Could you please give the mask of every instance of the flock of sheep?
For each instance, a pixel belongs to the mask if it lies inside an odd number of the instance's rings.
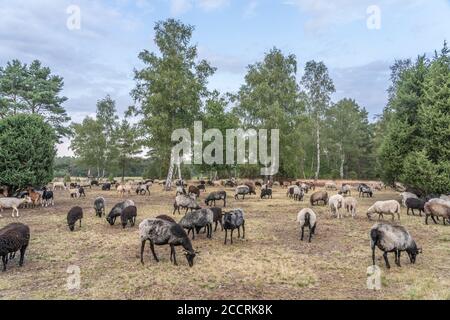
[[[195,257],[198,253],[193,247],[190,237],[191,232],[193,241],[202,230],[210,240],[220,224],[225,234],[224,244],[227,244],[229,231],[231,244],[233,244],[233,233],[237,230],[239,238],[245,239],[245,213],[241,208],[228,211],[216,206],[217,201],[227,207],[227,192],[223,190],[210,193],[205,200],[203,209],[198,202],[201,191],[206,192],[206,186],[217,186],[217,183],[202,181],[195,186],[188,186],[182,181],[177,181],[177,186],[172,215],[182,215],[181,209],[186,211],[178,222],[168,215],[161,215],[155,218],[143,220],[139,225],[139,233],[141,244],[141,261],[144,265],[144,251],[147,240],[149,242],[151,253],[155,261],[159,261],[155,251],[155,246],[170,245],[170,261],[177,265],[175,247],[182,247],[189,266],[193,266]],[[312,182],[269,182],[265,184],[261,181],[239,184],[234,180],[228,180],[219,185],[235,188],[234,198],[244,200],[247,195],[256,195],[256,187],[260,187],[260,199],[271,199],[273,186],[285,187],[287,197],[302,202],[306,194],[313,190],[309,201],[310,207],[302,209],[296,219],[300,229],[300,239],[304,240],[305,228],[309,231],[308,241],[311,242],[317,226],[319,218],[313,208],[318,205],[328,206],[331,216],[342,219],[347,213],[356,219],[358,202],[351,194],[356,189],[360,197],[374,197],[374,191],[385,187],[381,184],[374,185],[360,184],[356,187],[345,183],[339,189],[334,181],[324,184],[325,191],[315,191],[316,184]],[[407,230],[402,225],[379,222],[370,231],[372,258],[375,265],[375,248],[382,250],[387,268],[391,268],[386,254],[390,252],[395,253],[395,262],[399,267],[401,253],[406,251],[412,264],[416,262],[416,257],[421,251]],[[13,197],[0,197],[0,210],[12,207],[14,217],[19,217],[18,207],[23,206],[54,205],[54,192],[57,187],[69,190],[71,198],[85,196],[84,186],[74,184],[67,187],[63,184],[54,183],[53,190],[45,188],[41,190],[28,189]],[[420,198],[416,193],[402,192],[402,204],[407,208],[407,214],[415,214],[414,210],[419,211],[419,215],[425,214],[427,224],[430,216],[435,223],[442,219],[443,224],[450,223],[450,198],[446,195],[430,195]],[[30,237],[30,227],[20,223],[12,223],[0,230],[0,254],[5,272],[8,260],[15,258],[16,253],[20,251],[19,265],[22,266]],[[102,197],[97,197],[93,204],[97,217],[106,217],[107,224],[114,225],[119,217],[123,228],[135,226],[138,210],[133,200],[126,200],[118,203],[106,214],[106,200]],[[366,212],[369,220],[378,215],[379,221],[387,215],[400,219],[401,204],[395,200],[375,202]],[[134,186],[130,184],[115,186],[122,197],[134,189],[138,195],[150,194],[150,188],[155,181],[147,181]],[[77,225],[82,226],[83,209],[76,205],[67,213],[67,224],[70,231],[74,231]],[[102,190],[111,190],[111,183],[102,184]],[[339,191],[334,195],[329,195],[328,191]],[[96,181],[89,186],[100,184]]]

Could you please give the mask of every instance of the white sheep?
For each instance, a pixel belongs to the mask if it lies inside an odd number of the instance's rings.
[[[356,218],[357,208],[357,201],[355,198],[351,197],[346,197],[348,198],[344,198],[344,202],[343,205],[344,209],[346,209],[348,213],[351,213],[352,217],[355,218]]]
[[[304,208],[299,212],[297,217],[297,221],[300,225],[301,231],[301,239],[303,242],[304,234],[304,227],[308,227],[310,231],[309,236],[309,242],[311,242],[312,236],[315,232],[316,227],[317,223],[317,217],[315,213],[312,209],[308,208]]]
[[[450,196],[445,195],[441,195],[440,199],[446,201],[450,202]]]
[[[32,203],[32,202],[31,198],[27,196],[27,197],[21,199],[17,198],[0,198],[0,210],[2,213],[4,208],[12,208],[12,217],[14,217],[14,213],[16,213],[16,217],[19,217],[19,212],[18,207],[23,204],[28,204]]]
[[[328,190],[337,190],[337,186],[335,182],[329,181],[330,182],[326,182],[325,185],[325,189]]]
[[[384,214],[391,215],[392,215],[392,220],[396,219],[395,218],[395,214],[397,214],[399,221],[400,219],[400,215],[401,207],[399,202],[395,200],[390,200],[388,201],[379,201],[369,208],[367,212],[367,217],[368,217],[370,221],[371,219],[374,214],[378,214],[380,219],[382,218]]]
[[[342,208],[344,200],[344,197],[340,195],[333,195],[335,196],[331,196],[329,200],[329,205],[331,213],[333,216],[337,216],[338,219],[341,219],[342,217],[340,210]]]

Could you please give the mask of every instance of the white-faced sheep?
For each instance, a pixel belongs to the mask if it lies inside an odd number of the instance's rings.
[[[186,195],[179,195],[175,197],[173,216],[177,210],[180,215],[181,213],[179,208],[186,209],[185,215],[189,210],[192,210],[190,211],[202,209],[201,208],[196,201],[196,200]]]
[[[400,214],[401,208],[399,203],[395,200],[391,200],[387,201],[379,201],[369,208],[367,212],[367,216],[371,221],[372,216],[376,214],[380,215],[379,216],[379,219],[383,218],[384,215],[392,215],[392,220],[396,219],[395,218],[395,214],[397,214],[398,218],[399,221],[400,219]]]
[[[205,200],[205,204],[208,206],[212,205],[216,206],[216,201],[223,200],[224,204],[223,205],[225,208],[226,206],[227,193],[224,191],[217,191],[219,192],[214,192],[209,194]]]
[[[206,227],[207,231],[207,238],[212,238],[212,225],[214,221],[214,212],[210,209],[202,209],[188,213],[181,219],[179,223],[183,228],[188,230],[188,236],[191,230],[193,234],[192,239],[195,240],[195,231]]]
[[[351,197],[345,197],[344,200],[343,206],[346,211],[351,214],[353,218],[355,218],[357,213],[357,201],[355,198]]]
[[[331,215],[336,217],[339,219],[343,218],[342,217],[342,213],[341,215],[340,209],[343,207],[344,197],[338,194],[339,195],[334,195],[330,197],[329,202],[329,206],[331,213]]]
[[[121,223],[124,230],[129,221],[131,227],[134,227],[135,225],[137,214],[137,210],[136,206],[128,206],[122,210],[120,217],[121,217]]]
[[[227,240],[228,230],[231,230],[231,244],[233,244],[233,233],[235,229],[238,229],[238,238],[240,238],[240,229],[242,226],[243,232],[243,237],[241,238],[245,239],[245,220],[244,213],[242,209],[236,209],[229,212],[225,212],[223,216],[223,227],[225,231],[225,239],[224,243],[226,246]]]
[[[235,200],[237,200],[239,199],[239,195],[242,195],[242,199],[245,199],[245,195],[250,194],[250,188],[246,185],[241,185],[237,187],[236,186],[235,193]]]
[[[299,187],[295,185],[293,191],[294,195],[292,196],[294,196],[294,200],[299,201],[303,201],[304,195],[304,190]]]
[[[106,202],[104,198],[103,197],[99,197],[95,199],[94,204],[94,209],[96,213],[96,216],[101,218],[102,216],[106,214],[105,209],[106,211]]]
[[[404,227],[397,225],[393,225],[386,223],[378,223],[372,227],[370,234],[372,254],[373,265],[375,265],[375,247],[377,247],[384,252],[383,256],[387,267],[389,270],[390,266],[387,256],[389,252],[393,252],[395,255],[395,263],[401,268],[400,258],[401,256],[401,252],[406,251],[409,256],[411,264],[415,264],[417,255],[423,252],[417,246],[415,242],[409,233]]]
[[[81,221],[83,217],[83,212],[82,208],[77,206],[77,207],[72,208],[68,213],[67,216],[67,221],[70,231],[74,231],[75,225],[78,220],[81,228]]]
[[[126,201],[116,204],[111,210],[106,219],[111,226],[113,226],[114,225],[117,218],[120,217],[121,214],[124,209],[130,206],[135,206],[135,205],[134,201],[130,200],[126,200]]]
[[[297,217],[297,221],[300,225],[301,231],[301,239],[303,242],[304,236],[304,228],[307,227],[309,228],[309,241],[310,243],[312,239],[312,235],[315,234],[315,230],[317,225],[317,217],[315,213],[312,209],[308,208],[304,208],[299,212]]]
[[[424,211],[426,215],[425,223],[428,224],[428,218],[431,217],[434,223],[437,224],[435,217],[444,219],[443,220],[443,224],[446,225],[446,219],[450,225],[450,206],[436,202],[427,202],[424,206]]]
[[[30,235],[30,231],[29,227],[23,224],[19,223],[13,223],[6,226],[0,230],[0,256],[2,257],[3,267],[3,272],[5,272],[9,258],[9,255],[15,255],[16,251],[20,251],[20,257],[19,266],[23,266],[24,258],[26,250],[29,244]]]
[[[159,262],[154,249],[154,245],[169,245],[171,249],[170,260],[177,266],[175,247],[181,245],[184,249],[186,258],[190,267],[194,266],[194,260],[196,253],[193,248],[190,240],[184,229],[179,224],[161,219],[147,219],[139,224],[139,231],[141,243],[141,263],[144,264],[143,255],[146,240],[150,241],[150,247],[155,261]]]
[[[3,209],[7,209],[11,208],[12,210],[12,217],[19,217],[19,211],[18,209],[21,205],[26,204],[31,204],[32,202],[31,198],[27,196],[25,196],[25,197],[21,199],[17,198],[0,198],[0,211],[3,212]],[[16,213],[16,215],[13,214]]]

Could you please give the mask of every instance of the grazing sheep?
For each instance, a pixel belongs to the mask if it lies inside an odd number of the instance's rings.
[[[432,203],[437,203],[445,206],[449,206],[450,208],[450,201],[448,201],[441,199],[432,199],[427,202]]]
[[[110,191],[111,189],[111,183],[104,183],[102,186],[102,191]]]
[[[406,251],[412,264],[415,264],[417,255],[423,252],[417,246],[415,242],[407,230],[403,226],[397,225],[393,225],[386,223],[378,223],[373,226],[370,232],[373,265],[375,265],[375,247],[377,247],[384,252],[383,256],[387,267],[389,270],[390,266],[387,255],[390,252],[394,252],[395,256],[395,263],[401,268],[400,258],[401,256],[401,252]]]
[[[217,207],[216,207],[211,208],[211,209],[213,213],[213,222],[215,223],[215,227],[214,232],[218,231],[217,230],[218,225],[219,223],[221,227],[221,231],[223,231],[223,224],[222,220],[223,218],[223,214],[222,209]]]
[[[127,184],[123,185],[119,185],[117,188],[117,192],[122,196],[120,197],[124,197],[125,193],[128,193],[128,195],[132,195],[131,194],[132,187],[131,184]]]
[[[77,188],[69,188],[69,193],[71,198],[78,198],[80,196],[79,191],[79,189]]]
[[[0,256],[2,257],[3,267],[3,271],[5,273],[9,257],[15,256],[15,253],[20,250],[20,257],[19,266],[23,266],[24,258],[26,250],[29,244],[30,234],[30,230],[28,226],[20,223],[13,223],[6,226],[0,230]]]
[[[141,242],[141,263],[144,264],[143,255],[146,240],[150,241],[150,247],[155,261],[159,262],[154,249],[154,245],[170,245],[171,249],[170,258],[171,262],[177,265],[175,247],[181,245],[184,249],[186,258],[190,267],[193,267],[196,253],[193,248],[190,240],[184,229],[179,224],[170,222],[162,219],[147,219],[139,224],[139,231]]]
[[[124,209],[130,206],[135,206],[135,205],[134,201],[130,200],[126,200],[126,201],[116,204],[111,210],[106,219],[111,226],[113,226],[114,225],[117,218],[118,217],[119,217]]]
[[[409,192],[403,192],[399,194],[402,198],[402,203],[405,208],[406,206],[406,201],[409,197],[410,198],[418,199],[417,195],[414,194]]]
[[[293,190],[294,194],[294,200],[299,201],[303,201],[304,196],[304,192],[300,187],[296,186],[295,185]]]
[[[43,188],[42,201],[42,205],[43,207],[54,206],[54,192],[52,191],[47,190],[47,188]]]
[[[78,193],[79,197],[86,197],[84,186],[83,188],[82,186],[78,188]]]
[[[223,206],[226,207],[226,203],[227,193],[224,191],[220,191],[218,192],[214,192],[209,194],[206,199],[204,203],[208,206],[210,206],[213,202],[215,207],[216,205],[216,201],[221,200],[223,200],[224,204]]]
[[[181,208],[186,209],[185,215],[190,209],[192,213],[192,211],[201,209],[201,208],[194,199],[189,196],[185,195],[179,195],[175,197],[173,216],[177,210],[179,214],[181,214],[180,209]]]
[[[195,231],[200,229],[206,227],[207,231],[207,238],[212,238],[212,225],[214,221],[214,212],[210,209],[202,209],[188,213],[181,219],[179,223],[183,228],[188,230],[188,236],[191,230],[193,234],[192,239],[195,240]]]
[[[188,195],[195,195],[197,199],[198,198],[200,197],[200,191],[198,187],[193,186],[189,186],[188,191]]]
[[[145,196],[147,193],[148,192],[150,196],[150,194],[149,187],[147,185],[143,184],[139,184],[136,189],[136,193],[137,195],[141,195]]]
[[[425,201],[420,199],[412,198],[408,198],[405,203],[407,208],[407,215],[411,215],[410,214],[409,212],[411,208],[412,213],[413,217],[415,215],[414,210],[414,209],[419,210],[419,215],[422,216],[422,212],[424,212],[424,209]]]
[[[250,194],[250,188],[246,185],[241,185],[237,187],[236,186],[235,193],[235,200],[237,200],[239,199],[239,195],[242,195],[243,199],[242,197],[243,201],[245,199],[245,195]]]
[[[137,210],[136,206],[128,206],[122,210],[120,217],[121,217],[121,223],[124,230],[129,221],[131,226],[132,227],[136,226],[135,225],[137,214]]]
[[[66,186],[64,182],[55,182],[53,183],[53,187],[52,191],[55,191],[57,187],[58,188],[61,190],[65,190],[67,189]]]
[[[3,212],[3,209],[7,209],[11,208],[12,210],[12,217],[15,217],[14,213],[16,213],[16,217],[19,217],[19,212],[18,207],[19,209],[20,205],[27,204],[31,204],[32,202],[31,198],[27,196],[25,196],[25,197],[21,199],[15,198],[0,198],[0,212]]]
[[[83,212],[82,208],[77,206],[77,207],[72,208],[68,213],[67,216],[67,221],[70,231],[74,231],[75,225],[78,220],[79,220],[80,226],[81,229],[81,221],[83,217]]]
[[[245,239],[245,220],[244,213],[242,209],[236,209],[229,212],[225,212],[223,216],[223,227],[225,231],[225,239],[224,244],[226,245],[227,244],[227,240],[228,230],[231,230],[231,244],[233,244],[233,233],[235,229],[238,229],[238,238],[240,238],[240,229],[242,226],[243,232],[243,237],[241,238]]]
[[[105,209],[106,211],[106,202],[104,198],[102,197],[98,197],[100,198],[96,198],[94,202],[94,207],[96,214],[96,216],[101,218],[105,213],[106,215]]]
[[[426,215],[426,218],[425,222],[428,226],[428,218],[431,217],[434,223],[437,224],[435,217],[439,218],[443,218],[443,224],[446,225],[446,219],[450,225],[450,206],[444,205],[440,203],[432,202],[427,202],[424,206],[424,211]]]
[[[297,221],[300,225],[301,231],[301,241],[303,241],[304,237],[304,228],[307,227],[309,228],[309,242],[311,242],[312,236],[315,232],[316,227],[317,223],[317,217],[315,213],[312,209],[308,208],[304,208],[299,212],[297,217]]]
[[[396,219],[395,218],[395,214],[397,214],[398,218],[399,221],[400,219],[400,214],[401,208],[399,202],[395,200],[391,200],[387,201],[379,201],[369,208],[367,212],[367,216],[371,221],[371,217],[375,214],[379,214],[379,219],[383,218],[383,214],[392,215],[392,220]]]
[[[165,215],[160,215],[156,217],[156,219],[160,219],[173,223],[177,223],[172,217]]]
[[[337,186],[335,182],[326,182],[325,185],[325,189],[328,190],[337,190]]]
[[[351,195],[351,189],[349,185],[345,184],[346,185],[342,185],[340,190],[339,193],[341,195]]]
[[[373,192],[369,185],[364,184],[360,184],[357,189],[359,193],[359,197],[364,197],[366,196],[372,198],[373,196]]]
[[[256,195],[256,188],[254,183],[247,181],[249,182],[245,182],[244,185],[246,185],[249,189],[249,194],[251,195],[253,195],[251,194]]]
[[[269,198],[272,199],[272,193],[273,193],[272,189],[266,187],[261,189],[261,193],[260,197],[261,199],[265,198]]]
[[[357,209],[357,201],[355,198],[351,197],[345,197],[344,200],[343,207],[348,211],[346,212],[351,213],[352,217],[354,218],[356,217]]]
[[[294,196],[294,188],[297,186],[291,186],[287,187],[287,189],[286,196],[290,198],[293,198]]]
[[[343,207],[344,197],[338,194],[339,195],[334,195],[330,197],[329,202],[329,206],[332,216],[337,216],[338,220],[342,218],[342,213],[341,215],[340,209]]]
[[[311,206],[314,206],[315,204],[319,205],[319,201],[323,201],[323,204],[326,205],[328,204],[328,193],[324,191],[319,191],[314,193],[313,193],[310,198],[310,202]]]
[[[206,185],[204,184],[199,185],[197,186],[198,190],[203,191],[201,192],[206,192]]]
[[[181,195],[187,195],[185,188],[182,186],[177,186],[176,191],[176,196]]]

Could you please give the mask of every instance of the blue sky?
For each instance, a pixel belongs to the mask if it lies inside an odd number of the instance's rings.
[[[381,112],[386,103],[386,90],[389,85],[389,67],[395,59],[412,57],[441,48],[444,40],[450,40],[450,1],[445,0],[271,0],[59,0],[0,0],[0,66],[15,57],[27,62],[38,59],[65,79],[64,94],[69,98],[66,107],[75,122],[94,112],[96,101],[109,93],[117,101],[119,110],[124,111],[131,102],[128,94],[134,85],[133,69],[141,66],[137,56],[142,49],[156,50],[153,41],[153,27],[156,21],[172,17],[196,26],[193,41],[198,45],[200,57],[208,60],[219,69],[208,85],[213,89],[235,92],[243,82],[247,65],[262,59],[264,53],[274,46],[297,56],[300,80],[304,63],[312,59],[324,61],[328,66],[337,90],[334,101],[347,96],[353,98],[370,112],[371,117]],[[66,11],[70,5],[78,5],[81,11],[81,30],[70,30],[65,26],[69,16]],[[367,8],[375,4],[381,11],[381,30],[372,30],[367,27]],[[59,154],[70,154],[65,143],[59,147]]]

